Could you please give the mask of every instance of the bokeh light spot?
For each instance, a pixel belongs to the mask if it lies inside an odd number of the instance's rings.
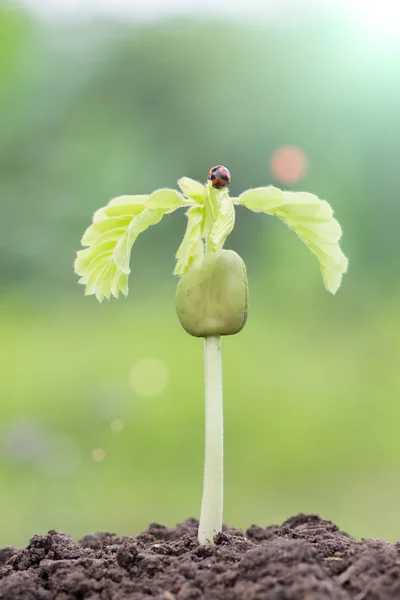
[[[112,421],[110,425],[111,429],[114,433],[121,433],[123,430],[125,426],[124,423],[124,421],[120,419],[116,419]]]
[[[132,368],[130,376],[130,382],[133,389],[138,395],[144,398],[150,398],[158,396],[166,389],[169,381],[169,373],[167,367],[161,360],[154,358],[142,358]]]
[[[105,450],[101,448],[95,448],[97,449],[93,449],[92,454],[91,452],[92,459],[96,462],[100,462],[104,460],[106,455]]]
[[[270,170],[275,179],[286,184],[292,184],[296,183],[304,177],[308,170],[308,159],[304,151],[297,147],[291,146],[282,146],[273,154],[270,160]]]

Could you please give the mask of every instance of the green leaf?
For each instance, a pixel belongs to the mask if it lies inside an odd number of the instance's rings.
[[[342,233],[339,223],[333,216],[332,207],[325,201],[321,201],[316,195],[299,192],[285,192],[286,203],[276,209],[275,214],[289,226],[318,258],[324,283],[327,290],[335,294],[340,286],[342,278],[348,267],[348,261],[340,248],[339,243]]]
[[[84,246],[89,246],[96,242],[99,238],[103,237],[102,234],[110,233],[121,229],[126,230],[132,220],[132,215],[123,215],[118,217],[110,217],[94,223],[86,230],[82,238],[81,243]]]
[[[199,206],[190,208],[187,212],[188,224],[183,240],[176,254],[177,262],[174,272],[177,275],[183,275],[194,264],[201,259],[204,253],[204,248],[202,238],[202,233],[204,221],[204,208]]]
[[[129,196],[125,195],[114,198],[110,201],[107,206],[100,209],[95,212],[93,218],[94,223],[113,217],[125,215],[135,216],[144,210],[148,195],[139,195]]]
[[[261,211],[278,217],[288,225],[300,238],[307,247],[314,253],[318,260],[325,287],[331,293],[335,294],[341,283],[342,277],[348,266],[348,261],[338,244],[342,234],[340,226],[334,217],[332,209],[327,202],[319,199],[316,195],[303,192],[284,192],[274,187],[266,187],[244,192],[237,201],[257,212]]]
[[[192,199],[198,203],[202,203],[207,193],[207,189],[199,182],[187,177],[183,177],[177,181],[180,188],[185,196]]]
[[[111,241],[107,241],[100,244],[95,244],[83,250],[78,251],[77,256],[75,262],[75,269],[76,273],[80,275],[84,278],[86,278],[86,274],[85,271],[89,268],[91,261],[103,254],[107,254],[112,255],[113,250],[115,247],[115,242]]]
[[[226,239],[233,229],[235,222],[235,210],[232,201],[227,193],[220,198],[220,202],[217,207],[218,211],[210,233],[207,240],[211,250],[216,252],[222,249]]]
[[[129,265],[131,249],[139,234],[146,230],[150,226],[159,222],[165,213],[165,210],[161,208],[155,209],[149,209],[145,209],[145,210],[132,220],[127,230],[117,243],[113,255],[113,259],[115,263],[122,272],[126,274],[130,274],[130,269]]]
[[[180,207],[185,206],[189,204],[180,193],[175,190],[171,189],[159,189],[151,194],[148,198],[146,204],[146,208],[157,209],[162,209],[172,211]]]
[[[285,201],[285,196],[281,190],[272,186],[264,187],[250,189],[241,194],[237,200],[238,203],[242,204],[254,212],[266,212],[284,203]]]
[[[122,196],[114,199],[105,207],[95,213],[92,224],[86,231],[82,239],[82,244],[89,247],[78,251],[74,266],[77,274],[81,276],[79,283],[86,285],[85,295],[95,295],[100,302],[105,298],[118,297],[121,292],[127,296],[128,290],[129,261],[132,246],[138,235],[151,225],[160,221],[163,215],[171,210],[171,202],[172,196],[168,193],[168,198],[164,197],[165,208],[152,209],[145,206],[149,196]]]

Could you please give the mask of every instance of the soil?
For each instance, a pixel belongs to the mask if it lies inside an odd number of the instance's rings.
[[[42,536],[34,535],[26,549],[0,548],[0,600],[140,600],[150,598],[157,600],[350,600],[400,600],[400,545],[375,539],[355,540],[332,523],[321,519],[316,515],[298,514],[279,526],[261,527],[253,524],[245,533],[227,528],[217,536],[215,549],[200,547],[196,538],[198,522],[192,518],[172,529],[152,523],[147,531],[135,537],[118,537],[110,532],[87,535],[76,544],[68,535],[54,531]]]

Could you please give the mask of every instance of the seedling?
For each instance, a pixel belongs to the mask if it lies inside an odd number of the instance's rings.
[[[218,166],[210,170],[207,186],[184,176],[178,183],[181,192],[171,189],[159,189],[148,195],[121,196],[111,200],[107,206],[94,213],[93,222],[83,235],[82,245],[88,247],[76,253],[75,272],[82,277],[78,281],[86,286],[85,295],[95,295],[100,302],[105,298],[128,294],[128,280],[131,249],[138,235],[176,209],[187,207],[187,229],[176,255],[177,260],[174,273],[180,277],[176,297],[176,307],[179,320],[186,331],[196,337],[205,337],[205,453],[204,482],[198,538],[201,544],[214,545],[214,537],[222,528],[223,484],[223,433],[221,336],[239,333],[247,320],[248,290],[245,264],[236,252],[222,249],[234,226],[236,206],[244,206],[253,211],[277,216],[291,228],[317,257],[325,288],[335,295],[349,263],[338,245],[341,235],[341,229],[328,203],[313,194],[304,192],[286,192],[272,186],[249,189],[237,197],[230,197],[227,186],[231,179],[226,167]]]

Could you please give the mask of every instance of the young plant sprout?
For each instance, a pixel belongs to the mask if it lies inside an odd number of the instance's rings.
[[[238,254],[231,250],[224,250],[223,246],[235,223],[235,206],[243,206],[253,211],[276,216],[287,224],[317,257],[325,288],[335,295],[349,263],[339,246],[341,230],[329,204],[308,192],[287,192],[272,186],[249,189],[237,197],[230,197],[227,186],[230,181],[230,173],[224,166],[216,166],[210,170],[207,186],[184,176],[178,182],[181,192],[171,189],[159,189],[148,195],[126,195],[115,198],[94,213],[93,222],[83,235],[82,245],[88,247],[77,252],[75,271],[82,278],[78,281],[86,286],[85,295],[96,295],[99,301],[128,293],[128,281],[131,249],[138,235],[178,208],[187,207],[187,228],[182,242],[178,249],[174,273],[180,277],[176,295],[176,309],[181,325],[190,335],[205,338],[205,453],[204,482],[198,538],[201,544],[214,545],[214,537],[222,528],[223,482],[223,433],[221,336],[238,333],[244,326],[247,318],[248,290],[245,264]]]

